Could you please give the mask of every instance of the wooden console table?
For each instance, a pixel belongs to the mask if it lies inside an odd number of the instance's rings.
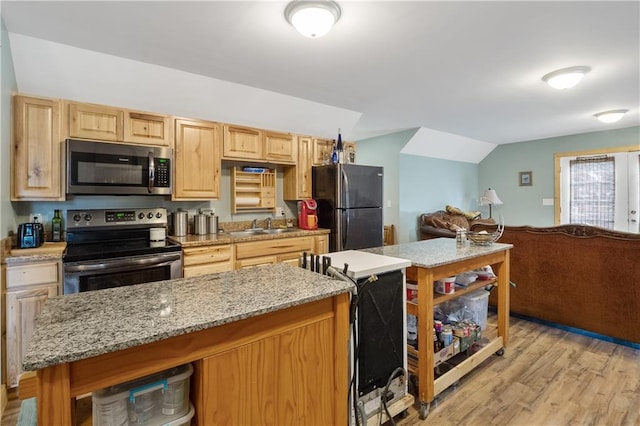
[[[418,319],[418,397],[420,401],[420,419],[426,419],[431,403],[437,395],[476,367],[483,361],[495,353],[502,355],[508,341],[509,316],[510,250],[513,245],[496,243],[486,246],[471,245],[458,250],[454,239],[446,238],[434,239],[372,249],[366,251],[409,260],[413,265],[407,269],[407,278],[416,280],[418,284],[418,304],[407,303],[407,313],[415,315]],[[433,343],[430,337],[434,326],[433,309],[435,305],[460,296],[483,287],[491,283],[497,286],[498,294],[497,310],[498,314],[497,334],[483,348],[443,375],[435,380]],[[493,281],[472,283],[467,289],[456,289],[455,294],[441,295],[434,293],[434,281],[482,267],[490,264],[497,278]]]

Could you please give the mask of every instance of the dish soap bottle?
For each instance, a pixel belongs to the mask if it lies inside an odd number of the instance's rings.
[[[52,241],[57,242],[62,241],[62,220],[59,209],[54,209],[54,215],[52,219]]]

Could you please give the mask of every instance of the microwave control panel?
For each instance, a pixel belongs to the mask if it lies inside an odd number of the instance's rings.
[[[156,159],[155,172],[154,187],[170,187],[170,159],[164,158]]]

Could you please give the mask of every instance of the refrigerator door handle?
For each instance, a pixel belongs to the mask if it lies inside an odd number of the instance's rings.
[[[342,235],[342,250],[344,250],[346,246],[347,240],[347,235],[349,235],[350,214],[348,210],[346,210],[342,213],[346,215],[346,218],[345,229]]]
[[[346,208],[350,208],[351,206],[349,199],[349,183],[347,174],[345,172],[343,167],[340,167],[341,177],[342,182],[343,180],[343,184],[342,193],[344,194],[345,198],[345,203],[342,207]]]

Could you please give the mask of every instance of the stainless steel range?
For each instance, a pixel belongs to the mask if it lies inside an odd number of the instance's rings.
[[[163,239],[152,241],[153,235],[164,235],[157,228],[167,228],[167,211],[163,208],[152,209],[86,210],[68,210],[66,220],[66,234],[67,248],[63,258],[64,280],[63,293],[68,294],[145,283],[182,277],[182,255],[180,245]]]

